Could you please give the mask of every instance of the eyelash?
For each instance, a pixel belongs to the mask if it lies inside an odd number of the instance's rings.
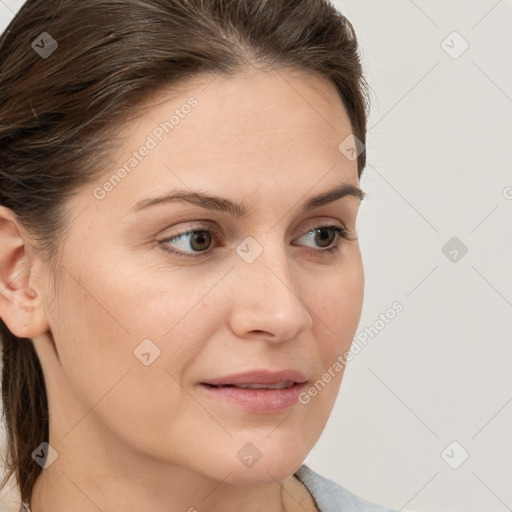
[[[214,235],[214,238],[218,236],[220,237],[218,230],[211,227],[201,226],[197,226],[196,228],[180,233],[159,241],[163,250],[164,250],[180,257],[191,258],[203,257],[208,254],[211,250],[204,251],[193,254],[184,253],[180,251],[173,250],[168,247],[166,243],[175,241],[186,236],[206,232]],[[312,232],[324,229],[330,229],[336,233],[339,241],[336,245],[327,249],[323,249],[315,250],[307,249],[307,252],[314,255],[321,253],[333,254],[338,253],[341,249],[342,240],[351,241],[357,240],[356,238],[350,235],[346,229],[335,224],[327,224],[312,228],[309,228],[303,236],[310,234]]]

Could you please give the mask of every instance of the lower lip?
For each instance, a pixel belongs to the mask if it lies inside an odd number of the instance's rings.
[[[307,383],[296,383],[292,387],[280,389],[259,389],[228,387],[211,387],[200,383],[200,387],[213,396],[230,402],[247,411],[262,414],[275,414],[283,411],[297,403],[299,395]]]

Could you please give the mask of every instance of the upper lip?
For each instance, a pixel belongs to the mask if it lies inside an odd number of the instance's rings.
[[[295,370],[287,369],[279,371],[259,370],[254,370],[213,379],[201,382],[201,384],[222,385],[227,385],[231,384],[235,385],[242,384],[275,384],[285,382],[303,383],[307,381],[306,377],[302,372]]]

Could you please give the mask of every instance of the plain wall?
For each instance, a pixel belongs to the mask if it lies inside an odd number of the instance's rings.
[[[512,2],[508,0],[344,0],[333,2],[352,22],[361,43],[363,64],[373,93],[367,145],[368,165],[360,184],[367,194],[359,214],[358,229],[365,270],[365,305],[355,340],[360,350],[347,367],[335,408],[319,441],[305,461],[310,467],[366,499],[404,511],[469,512],[500,512],[512,509],[512,378],[511,369],[512,295],[512,73]],[[0,4],[0,29],[7,24],[24,2],[4,0]],[[400,303],[404,309],[389,320],[392,303]],[[10,495],[0,499],[0,511],[8,511]]]
[[[397,300],[404,310],[380,330],[348,365],[334,412],[318,444],[306,460],[313,467],[361,496],[406,511],[497,512],[512,510],[512,247],[512,1],[427,0],[339,0],[335,5],[353,22],[360,41],[366,72],[374,93],[367,145],[368,166],[360,184],[368,195],[361,207],[358,228],[366,274],[365,303],[358,333],[365,332]],[[455,236],[468,248],[465,255],[454,245],[441,250]],[[455,31],[470,45],[458,58],[464,44]],[[464,449],[469,457],[456,469],[464,456]]]

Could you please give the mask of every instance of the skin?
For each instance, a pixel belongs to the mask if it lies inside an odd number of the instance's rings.
[[[356,162],[346,158],[337,147],[352,131],[346,111],[332,83],[307,72],[285,69],[266,71],[251,69],[230,77],[201,77],[178,91],[167,90],[151,99],[142,115],[128,124],[122,147],[99,180],[80,189],[68,202],[70,224],[60,248],[56,290],[46,263],[33,255],[31,240],[8,209],[0,207],[1,275],[0,314],[14,335],[31,338],[42,363],[48,391],[50,412],[50,444],[59,456],[37,479],[32,498],[32,512],[103,511],[292,511],[317,510],[307,489],[293,476],[322,433],[340,388],[342,371],[306,405],[299,403],[278,414],[256,414],[206,395],[197,382],[253,369],[298,369],[313,383],[349,348],[359,322],[363,299],[364,277],[358,241],[333,238],[330,247],[340,244],[340,253],[323,253],[328,241],[308,231],[332,223],[346,228],[354,236],[360,199],[352,195],[303,213],[302,202],[343,182],[359,187]],[[155,127],[193,96],[199,104],[118,184],[100,201],[92,193],[141,146]],[[130,213],[136,202],[171,192],[177,188],[198,190],[245,204],[249,215],[243,218],[181,202],[162,204]],[[220,232],[198,246],[190,238],[167,243],[167,247],[190,254],[204,251],[202,257],[183,257],[164,251],[162,240],[204,224]],[[137,346],[148,337],[160,349],[160,356],[148,367],[133,355]],[[237,245],[251,235],[264,251],[250,264],[236,253]],[[242,464],[236,454],[249,441],[259,448],[262,457],[252,468]]]

